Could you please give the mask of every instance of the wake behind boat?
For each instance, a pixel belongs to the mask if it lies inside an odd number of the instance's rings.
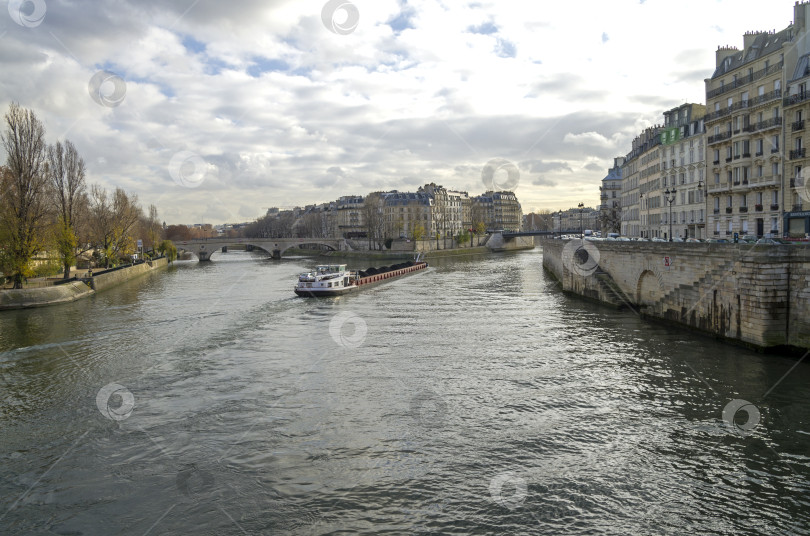
[[[369,268],[364,271],[353,271],[347,270],[347,264],[321,265],[317,266],[315,270],[299,275],[298,281],[294,289],[295,294],[301,297],[331,297],[352,293],[367,285],[403,276],[425,268],[429,265],[418,260],[409,262],[377,268]]]

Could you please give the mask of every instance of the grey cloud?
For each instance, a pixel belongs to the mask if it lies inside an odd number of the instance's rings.
[[[548,179],[540,174],[532,180],[532,185],[537,186],[543,186],[552,187],[557,186],[557,182],[553,180]]]
[[[551,161],[533,160],[522,162],[519,164],[520,169],[524,169],[532,173],[555,172],[573,172],[573,170],[568,163],[560,161]]]

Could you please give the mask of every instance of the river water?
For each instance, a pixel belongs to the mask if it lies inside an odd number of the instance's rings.
[[[620,312],[565,296],[541,268],[541,250],[522,253],[436,260],[428,270],[339,299],[296,299],[291,290],[296,275],[313,264],[307,259],[268,260],[255,253],[216,254],[212,263],[187,262],[73,304],[0,314],[0,534],[153,534],[810,534],[810,363],[740,349],[691,332],[640,320],[632,311]],[[352,260],[352,267],[365,268],[369,262]]]

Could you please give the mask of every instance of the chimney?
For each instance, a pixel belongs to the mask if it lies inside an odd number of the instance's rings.
[[[727,47],[718,47],[716,54],[716,67],[719,68],[725,59],[725,58],[733,56],[740,51],[735,47],[725,46]]]
[[[767,32],[758,32],[754,31],[752,32],[746,32],[743,37],[744,37],[744,50],[748,50],[753,44],[757,37],[761,34]]]
[[[807,11],[810,6],[807,2],[801,2],[797,1],[794,6],[794,23],[796,30],[797,34],[806,28],[807,18]]]

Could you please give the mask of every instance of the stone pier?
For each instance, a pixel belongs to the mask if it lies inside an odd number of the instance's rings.
[[[742,244],[669,243],[561,240],[542,240],[544,268],[560,281],[563,290],[613,305],[631,308],[646,316],[669,321],[761,349],[810,348],[810,245],[773,246]]]

